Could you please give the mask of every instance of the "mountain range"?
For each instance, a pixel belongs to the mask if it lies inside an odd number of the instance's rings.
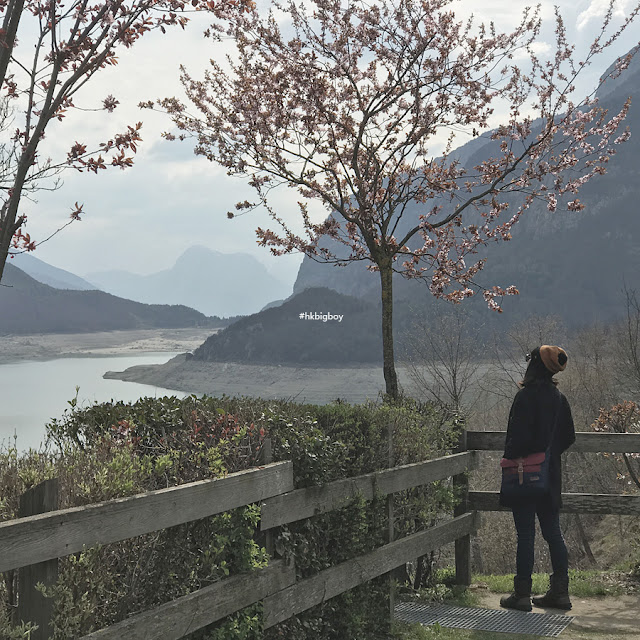
[[[26,253],[19,253],[10,258],[10,263],[37,281],[57,289],[78,290],[94,290],[99,289],[95,285],[68,271],[53,266],[43,261],[31,254]]]
[[[20,266],[49,284],[75,289],[97,288],[142,302],[181,302],[212,315],[247,315],[209,339],[194,354],[195,359],[289,363],[370,362],[378,359],[380,326],[380,287],[378,274],[368,272],[360,261],[341,268],[303,259],[291,297],[285,286],[267,273],[262,263],[245,254],[228,255],[193,246],[170,269],[146,276],[122,272],[89,273],[83,280],[65,272],[49,271],[32,256],[23,256]],[[512,240],[482,248],[477,257],[487,256],[489,262],[476,280],[483,286],[516,284],[521,294],[503,300],[503,315],[489,311],[480,294],[464,303],[476,326],[484,326],[489,331],[508,329],[509,325],[531,315],[558,315],[569,328],[619,318],[624,312],[623,286],[634,288],[640,268],[640,219],[637,214],[640,200],[640,149],[635,138],[617,147],[606,172],[581,188],[579,198],[586,207],[582,212],[549,212],[544,202],[535,202],[512,230]],[[117,305],[138,304],[97,291],[56,291],[24,275],[12,274],[9,263],[7,275],[28,288],[18,303],[18,291],[0,290],[0,331],[20,331],[45,326],[44,317],[52,320],[44,331],[98,330],[102,326],[93,311],[75,306],[82,295],[106,315],[102,322],[111,327]],[[412,316],[430,314],[449,305],[433,298],[424,283],[394,275],[394,329],[399,338],[410,324]],[[598,90],[601,105],[615,115],[628,95],[634,100],[624,125],[640,133],[640,59],[637,55],[630,69]],[[209,322],[203,315],[184,307],[160,318],[160,307],[123,306],[123,323],[130,327],[142,323],[177,322]],[[489,132],[451,152],[464,165],[471,168],[496,154]],[[408,206],[395,236],[400,236],[431,204]],[[343,323],[299,320],[298,312],[344,313]],[[322,247],[335,248],[332,240],[323,238]],[[49,311],[67,305],[69,313]],[[12,294],[13,303],[5,304]]]
[[[266,309],[256,314],[239,319],[222,331],[209,337],[193,354],[194,359],[209,361],[272,364],[296,363],[303,366],[346,365],[357,363],[381,363],[381,338],[378,330],[380,313],[373,304],[357,298],[340,294],[327,288],[310,288],[291,298],[279,306]]]
[[[186,250],[171,268],[148,275],[140,275],[120,270],[89,273],[85,277],[99,289],[121,297],[147,303],[180,304],[194,308],[207,315],[225,317],[255,313],[274,300],[285,298],[291,292],[289,287],[268,273],[263,264],[250,255],[242,253],[226,254],[200,246],[193,246]]]
[[[123,299],[101,291],[87,290],[58,289],[39,282],[8,261],[5,267],[0,293],[0,334],[61,333],[157,328],[212,327],[225,326],[220,319],[209,318],[197,311],[184,306],[150,305]]]

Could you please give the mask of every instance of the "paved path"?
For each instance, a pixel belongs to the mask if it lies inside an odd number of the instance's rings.
[[[580,630],[613,634],[617,633],[625,640],[631,640],[640,639],[640,595],[633,595],[590,597],[580,598],[572,596],[573,609],[567,612],[554,609],[541,609],[535,606],[533,611],[570,615],[575,618],[567,630]],[[501,596],[506,594],[480,593],[480,607],[487,608],[500,609],[499,601]]]

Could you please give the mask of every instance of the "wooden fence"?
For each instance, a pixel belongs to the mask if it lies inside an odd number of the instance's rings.
[[[441,458],[397,467],[313,487],[294,490],[292,462],[280,462],[213,480],[207,480],[92,505],[26,516],[0,524],[0,572],[29,567],[23,578],[32,582],[21,590],[21,610],[27,620],[35,580],[54,576],[56,559],[80,551],[86,546],[111,543],[213,515],[253,503],[261,504],[261,531],[267,530],[346,506],[354,497],[384,496],[451,477],[463,496],[453,518],[432,528],[388,543],[365,555],[332,567],[297,583],[292,559],[272,561],[268,567],[246,574],[234,576],[90,634],[81,640],[116,640],[124,637],[134,640],[177,640],[255,602],[263,601],[265,629],[447,544],[455,541],[457,583],[469,585],[471,580],[470,539],[480,526],[478,511],[499,509],[497,492],[469,491],[467,472],[478,467],[478,450],[503,450],[504,432],[462,432],[457,453]],[[565,512],[640,515],[640,496],[581,494],[562,494]],[[640,453],[640,435],[579,433],[571,451]],[[38,619],[41,628],[32,640],[50,637],[45,619]],[[30,509],[44,511],[52,507],[43,503]],[[41,486],[35,493],[51,490]]]
[[[0,572],[48,563],[96,544],[107,544],[210,516],[253,503],[261,504],[261,531],[269,531],[276,527],[344,507],[357,496],[372,499],[462,474],[476,467],[477,454],[471,451],[432,460],[397,467],[304,489],[294,490],[292,462],[280,462],[233,474],[225,478],[202,481],[91,505],[31,515],[0,524]],[[119,640],[124,637],[133,640],[176,640],[258,601],[264,602],[264,627],[269,627],[461,537],[469,536],[480,527],[477,513],[464,513],[430,529],[389,543],[367,554],[332,567],[310,578],[296,582],[293,559],[272,561],[265,569],[231,577],[86,636],[82,640]],[[35,620],[26,613],[39,608],[43,598],[30,583],[23,589],[19,617],[24,620]],[[36,620],[41,627],[31,640],[50,637],[45,615]],[[45,483],[34,490],[36,494],[44,490]],[[41,572],[29,575],[45,577]]]

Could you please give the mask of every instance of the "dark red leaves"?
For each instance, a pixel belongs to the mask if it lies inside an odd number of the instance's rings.
[[[103,108],[110,113],[114,111],[118,104],[120,104],[118,100],[114,96],[110,94],[103,101]]]
[[[79,221],[81,220],[80,216],[83,212],[83,206],[85,205],[79,205],[77,201],[76,201],[74,206],[70,215],[70,218],[75,221]]]

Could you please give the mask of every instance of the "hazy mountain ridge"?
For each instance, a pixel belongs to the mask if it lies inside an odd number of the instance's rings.
[[[195,246],[186,250],[171,268],[147,275],[139,275],[124,271],[112,271],[87,274],[87,279],[112,294],[146,303],[183,304],[209,315],[225,317],[255,313],[274,300],[283,298],[290,294],[290,288],[267,272],[263,264],[250,255],[242,253],[225,254],[199,246]]]
[[[9,262],[37,281],[57,289],[78,290],[95,290],[98,288],[91,283],[70,272],[51,265],[28,253],[15,254]]]
[[[9,262],[6,266],[0,291],[0,334],[61,333],[72,333],[134,329],[199,327],[220,327],[223,323],[219,319],[209,318],[197,311],[184,306],[150,305],[123,299],[101,291],[61,290],[39,282]]]

